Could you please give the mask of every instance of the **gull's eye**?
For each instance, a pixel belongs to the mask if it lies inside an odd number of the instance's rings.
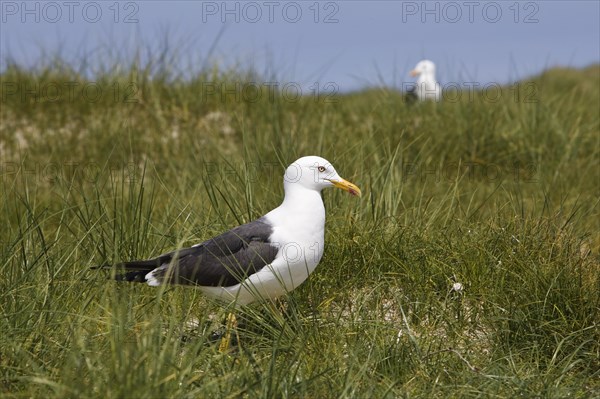
[[[327,169],[323,166],[319,166],[318,169],[318,171],[322,173],[323,172]]]

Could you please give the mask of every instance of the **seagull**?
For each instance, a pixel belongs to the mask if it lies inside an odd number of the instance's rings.
[[[324,249],[325,210],[321,194],[322,190],[329,187],[339,188],[355,196],[361,196],[361,190],[354,184],[342,178],[328,160],[317,156],[306,156],[295,161],[286,169],[283,180],[285,196],[281,205],[254,221],[238,226],[204,242],[160,255],[151,259],[128,261],[117,264],[116,268],[125,272],[114,277],[119,281],[144,282],[151,286],[178,284],[198,287],[207,297],[239,307],[247,305],[259,300],[271,300],[292,291],[305,281],[318,265],[323,255]],[[235,323],[235,317],[231,312],[227,319],[227,332]],[[219,350],[224,351],[229,347],[229,335],[222,340]],[[99,268],[113,268],[110,264]]]
[[[421,101],[428,100],[440,101],[442,94],[441,88],[435,77],[435,65],[432,61],[426,60],[421,60],[410,73],[413,77],[419,76],[414,87],[408,90],[407,94],[407,98],[413,101],[417,100]]]

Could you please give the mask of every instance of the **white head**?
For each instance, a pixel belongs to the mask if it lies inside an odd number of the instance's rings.
[[[295,188],[301,188],[318,191],[328,187],[335,187],[343,189],[353,195],[361,196],[361,191],[357,186],[347,181],[340,176],[330,162],[323,158],[316,156],[307,156],[298,159],[287,168],[284,177],[284,187],[286,192]]]
[[[413,76],[425,75],[433,77],[435,76],[435,69],[436,69],[435,65],[432,61],[428,60],[421,60],[410,73],[412,77]]]

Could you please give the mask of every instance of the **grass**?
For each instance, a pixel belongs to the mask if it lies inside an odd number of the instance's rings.
[[[600,268],[599,199],[600,66],[580,70],[556,69],[494,93],[456,93],[458,100],[408,107],[397,92],[382,88],[332,97],[291,98],[262,85],[256,74],[208,70],[186,80],[135,66],[99,72],[93,80],[59,63],[32,71],[10,65],[1,76],[0,276],[0,392],[2,397],[190,397],[375,397],[500,397],[591,398],[600,396]],[[323,194],[328,212],[325,255],[315,274],[274,308],[260,303],[241,312],[247,324],[240,332],[241,346],[230,354],[220,354],[210,338],[226,311],[190,288],[117,284],[89,266],[148,256],[198,242],[235,225],[256,218],[279,204],[282,194],[281,177],[285,166],[301,155],[318,154],[332,161],[339,173],[364,189],[361,201],[331,189]]]

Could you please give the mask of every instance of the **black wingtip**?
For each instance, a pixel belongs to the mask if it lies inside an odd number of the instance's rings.
[[[110,279],[114,279],[115,281],[136,282],[134,283],[140,282],[141,283],[146,282],[145,276],[155,267],[143,267],[137,262],[132,262],[134,270],[126,271],[130,267],[130,263],[119,263],[114,265],[108,264],[96,265],[89,268],[92,270],[114,270],[111,273]]]
[[[146,271],[133,271],[122,274],[116,275],[115,278],[116,281],[122,281],[138,283],[142,283],[146,282],[146,278],[145,277],[148,272]]]
[[[90,269],[92,270],[107,269],[112,267],[112,265],[110,264],[102,264],[104,265],[99,265],[91,266]]]

